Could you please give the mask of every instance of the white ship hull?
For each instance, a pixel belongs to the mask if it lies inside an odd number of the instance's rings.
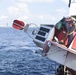
[[[34,42],[38,47],[41,47],[43,49],[43,53],[46,53],[46,57],[49,58],[50,60],[53,60],[56,61],[56,62],[65,66],[73,70],[76,71],[76,50],[71,49],[71,44],[69,48],[67,48],[66,46],[64,46],[56,42],[52,41],[50,38],[53,38],[53,35],[54,35],[54,30],[52,26],[49,27],[47,25],[41,25],[40,30],[38,32],[40,32],[41,31],[45,33],[45,35],[42,35],[41,33],[39,33],[36,35],[35,39],[33,40]],[[48,50],[48,52],[47,51],[46,52],[44,50],[47,50],[43,48],[47,47],[48,45],[47,41],[51,43],[51,45],[49,49],[47,49]],[[45,32],[44,29],[48,29],[49,30],[49,32]],[[37,36],[41,36],[37,38]],[[42,39],[44,39],[45,38],[45,40],[44,41]],[[48,37],[48,36],[50,36]],[[49,38],[47,39],[47,38]],[[43,27],[43,28],[42,27]],[[42,29],[41,29],[42,28]],[[46,35],[47,35],[47,36]]]
[[[50,59],[55,61],[59,63],[72,69],[76,71],[76,54],[70,53],[72,52],[67,52],[66,50],[54,45],[52,45],[49,50],[47,54],[47,57]]]

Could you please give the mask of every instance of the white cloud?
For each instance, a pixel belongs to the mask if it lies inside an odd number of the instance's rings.
[[[31,15],[30,18],[31,22],[40,23],[46,23],[44,24],[48,23],[46,24],[56,23],[54,21],[57,19],[53,16],[50,15],[52,14],[39,14],[41,15],[37,14],[35,15]]]
[[[70,3],[69,2],[69,0],[61,0],[66,4]]]
[[[0,27],[5,27],[7,22],[6,21],[8,18],[8,16],[3,15],[1,16],[0,17]]]
[[[54,17],[50,15],[47,14],[43,15],[37,15],[35,16],[41,20],[48,20],[49,19],[53,21],[54,19],[55,21],[55,17]]]
[[[7,16],[3,16],[5,15],[1,16],[0,15],[0,20],[3,20],[9,17]]]
[[[25,22],[25,21],[29,23],[31,22],[35,23],[33,22],[38,23],[36,22],[41,23],[52,23],[50,22],[55,21],[55,17],[51,16],[51,14],[46,14],[48,13],[44,14],[45,13],[41,14],[32,14],[30,10],[28,9],[28,5],[25,3],[16,3],[13,7],[13,5],[8,8],[9,15],[9,19],[11,16],[11,20],[13,17],[13,19],[17,19],[21,20]]]
[[[8,8],[8,12],[9,14],[14,16],[15,15],[19,14],[19,9],[17,7],[11,6]]]
[[[56,0],[16,0],[14,1],[21,2],[54,2]]]
[[[21,20],[25,20],[28,19],[28,16],[24,15],[26,16],[21,16],[17,19]]]
[[[22,15],[29,14],[29,10],[28,9],[27,4],[22,3],[18,3],[14,6],[10,6],[8,9],[8,13],[11,15],[15,16],[19,15],[18,16]]]
[[[18,3],[18,7],[17,5],[18,8],[20,13],[23,14],[29,14],[30,12],[28,8],[28,5],[24,3]]]
[[[43,2],[48,3],[46,2],[51,3],[57,0],[13,0],[13,2],[12,1],[12,0],[9,1],[13,3],[9,3],[11,4],[9,6],[6,11],[5,13],[4,11],[4,15],[8,15],[6,16],[1,16],[0,19],[7,19],[2,23],[9,23],[7,24],[11,26],[11,22],[12,23],[14,19],[18,19],[24,21],[25,22],[26,21],[28,23],[32,22],[35,23],[33,22],[38,23],[36,22],[41,23],[52,23],[56,21],[57,18],[58,20],[58,17],[57,17],[53,14],[49,12],[43,11],[42,10],[40,11],[44,13],[42,14],[39,13],[41,12],[37,13],[36,14],[36,10],[35,13],[33,8],[33,11],[30,5],[30,7],[27,5],[29,5],[34,2],[34,3],[37,2],[41,2],[45,3]],[[63,7],[62,9],[57,9],[57,11],[55,8],[54,10],[56,10],[56,12],[58,13],[54,13],[58,15],[59,14],[60,15],[61,13],[61,15],[67,12],[66,11]],[[64,1],[66,4],[67,0],[66,0],[61,0]],[[51,10],[51,9],[49,6],[49,10]],[[46,9],[45,9],[45,10],[49,11]],[[53,10],[52,8],[52,12]],[[32,13],[34,12],[34,14]],[[51,14],[48,14],[49,13]]]
[[[60,9],[56,9],[56,12],[60,14],[63,14],[67,12],[64,8]]]

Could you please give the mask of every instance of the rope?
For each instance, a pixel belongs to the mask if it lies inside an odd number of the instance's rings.
[[[30,23],[29,26],[34,25],[38,28],[38,26],[34,23]],[[28,36],[32,39],[34,38],[32,37],[31,37],[29,33],[26,31],[25,31]],[[27,28],[27,30],[28,30],[28,29]]]

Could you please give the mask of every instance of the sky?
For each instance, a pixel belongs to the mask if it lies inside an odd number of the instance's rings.
[[[30,23],[34,23],[38,25],[39,27],[40,25],[41,24],[56,24],[61,18],[66,17],[68,16],[69,12],[68,4],[69,0],[0,0],[0,27],[11,27],[13,22],[15,19],[23,21],[25,24]]]

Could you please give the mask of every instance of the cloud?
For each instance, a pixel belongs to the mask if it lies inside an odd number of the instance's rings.
[[[30,12],[30,8],[29,10],[28,6],[29,8],[28,3],[14,3],[16,4],[12,5],[9,7],[8,7],[7,11],[8,9],[8,14],[9,18],[11,21],[10,22],[15,19],[21,20],[25,22],[26,20],[26,23],[30,23],[31,22],[40,24],[38,23],[50,23],[54,21],[55,21],[56,18],[50,14],[44,13],[46,14],[42,13],[44,14],[37,14],[39,13],[35,14],[37,13],[33,14],[31,10]],[[11,16],[11,20],[10,18]],[[42,1],[43,1],[44,0],[42,0]],[[48,0],[46,0],[46,1],[47,1]]]
[[[29,14],[29,10],[28,9],[27,4],[21,3],[17,3],[16,6],[12,6],[8,7],[8,13],[11,15],[15,16],[19,15],[17,16],[23,15],[27,14],[25,15]]]
[[[41,14],[32,14],[32,13],[28,8],[28,7],[27,3],[15,3],[13,7],[13,5],[9,7],[8,6],[9,19],[10,17],[14,19],[16,19],[14,18],[25,21],[25,20],[29,21],[28,20],[31,22],[32,20],[34,23],[34,20],[39,21],[37,20],[41,21],[45,21],[46,23],[47,19],[49,22],[49,20],[54,21],[55,19],[56,18],[50,15],[52,14],[46,14],[48,13],[44,14],[45,13]]]
[[[61,0],[66,4],[70,3],[69,2],[69,0]]]
[[[18,2],[24,2],[22,3],[26,2],[24,3],[29,2],[31,3],[36,2],[51,2],[51,3],[55,1],[56,0],[14,0]]]
[[[60,9],[56,9],[56,12],[60,14],[63,14],[67,12],[64,8]]]
[[[53,21],[54,19],[55,21],[55,17],[54,17],[49,14],[50,15],[46,14],[43,14],[39,15],[34,15],[35,18],[39,19],[45,21],[43,20],[48,20],[49,19]]]
[[[26,23],[30,23],[31,22],[40,24],[38,23],[50,23],[56,20],[56,18],[55,17],[50,15],[51,14],[29,14],[31,15],[26,16],[28,15],[21,16],[17,19],[21,20],[25,22],[26,20]]]
[[[28,16],[24,15],[25,16],[21,16],[17,19],[21,20],[25,20],[28,19]]]
[[[5,15],[1,16],[0,15],[0,20],[3,20],[9,17],[7,16],[3,16]]]
[[[8,18],[8,16],[3,15],[1,16],[0,17],[0,27],[5,27],[7,22],[6,21]]]
[[[40,11],[41,12],[36,12],[36,11],[33,7],[33,10],[31,7],[32,3],[36,4],[34,3],[39,2],[37,3],[41,2],[49,4],[50,2],[50,4],[55,1],[57,0],[12,0],[14,1],[10,0],[10,4],[6,6],[9,6],[7,7],[5,12],[1,14],[2,15],[3,14],[4,16],[1,16],[0,19],[0,20],[3,19],[7,19],[3,21],[5,22],[2,23],[8,23],[9,26],[11,26],[11,22],[12,23],[14,19],[18,19],[24,21],[25,22],[26,21],[28,23],[32,22],[35,23],[51,23],[52,21],[52,23],[56,21],[57,18],[57,21],[60,16],[59,15],[63,16],[61,15],[65,13],[66,13],[66,12],[65,8],[57,9],[52,9],[52,11],[57,10],[56,11],[56,13],[49,13],[52,12],[47,10],[49,9],[50,11],[51,9],[50,5],[48,9],[46,7],[46,9],[42,11],[39,7]],[[65,0],[61,0],[66,3],[68,1]],[[33,11],[35,10],[35,12]],[[4,15],[8,15],[6,16]],[[46,12],[47,11],[49,12]],[[56,16],[57,15],[59,16]]]
[[[30,18],[30,22],[38,23],[38,24],[42,23],[47,24],[55,23],[54,20],[55,22],[56,18],[50,14],[39,14],[41,15],[37,14],[35,15],[31,15]]]
[[[11,6],[8,8],[8,12],[9,14],[14,16],[15,15],[19,14],[19,9],[16,7]]]

